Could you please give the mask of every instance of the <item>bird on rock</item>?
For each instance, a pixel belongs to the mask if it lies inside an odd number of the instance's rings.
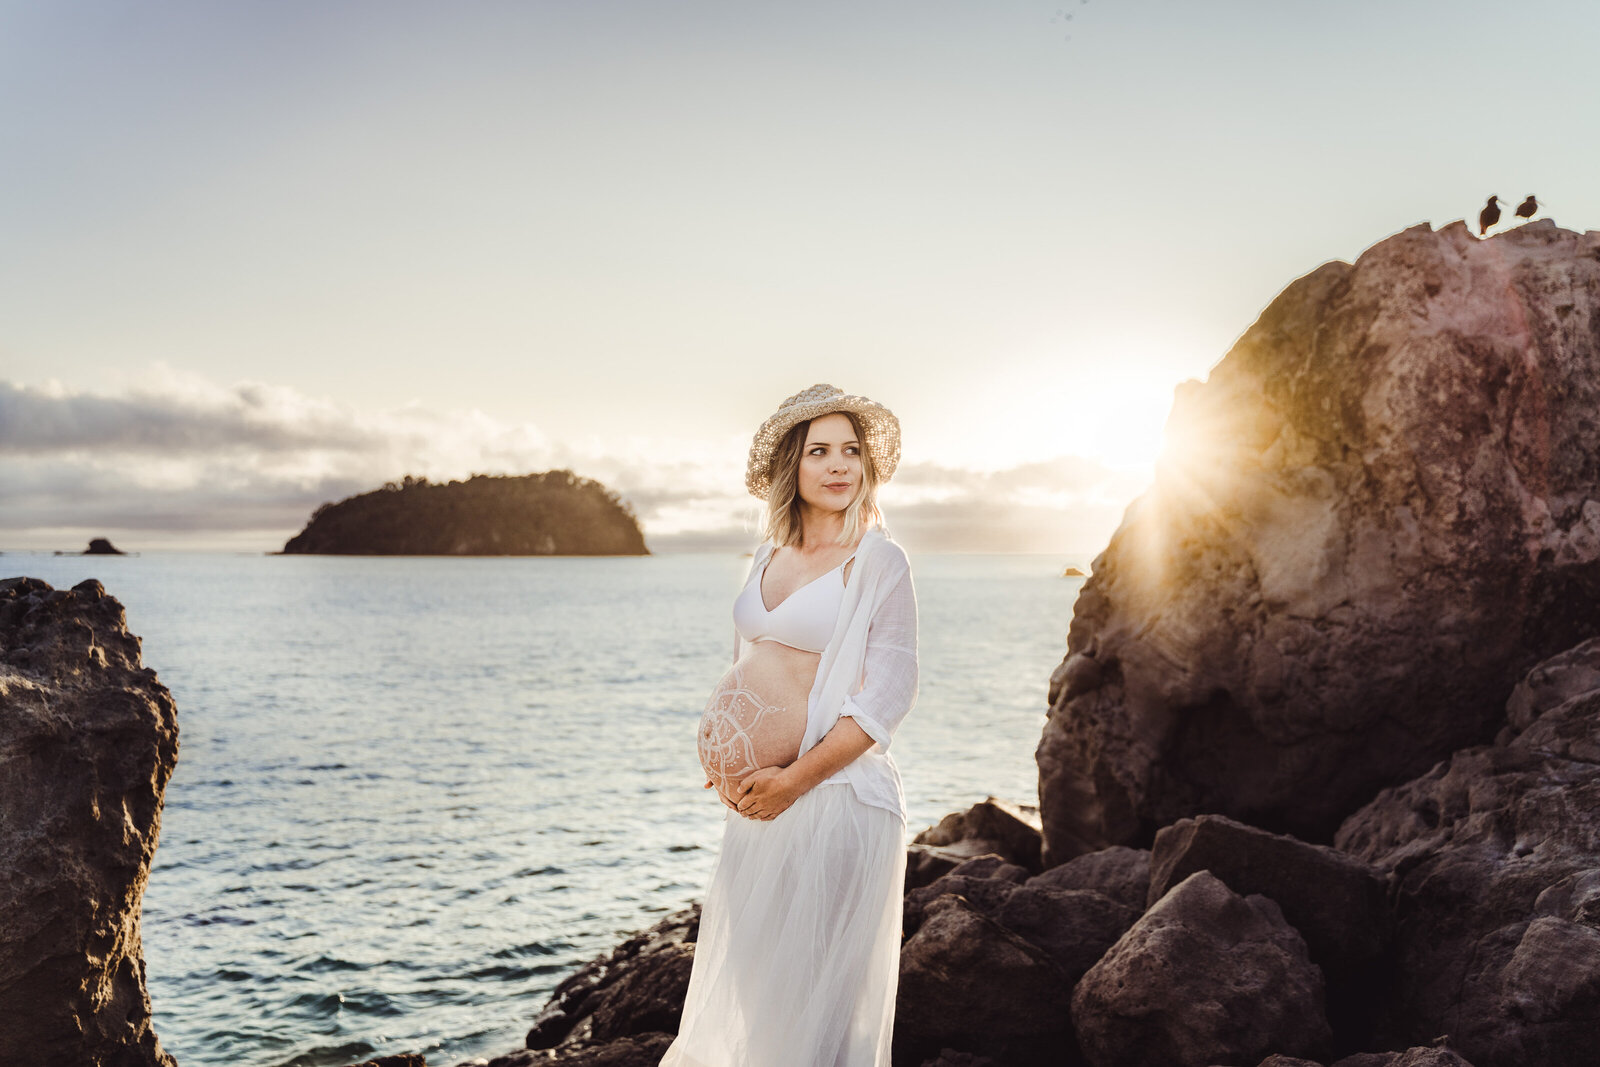
[[[1535,196],[1530,194],[1515,210],[1515,215],[1520,218],[1530,218],[1538,211],[1539,206]]]
[[[1479,219],[1480,225],[1480,236],[1484,235],[1488,229],[1499,221],[1501,214],[1497,196],[1491,195],[1488,199],[1486,204],[1480,213]]]

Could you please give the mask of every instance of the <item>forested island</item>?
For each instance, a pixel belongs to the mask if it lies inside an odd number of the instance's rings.
[[[285,544],[281,554],[427,555],[649,555],[633,509],[605,485],[563,469],[517,476],[472,475],[469,479],[438,483],[408,475],[381,488],[317,507],[304,529]]]

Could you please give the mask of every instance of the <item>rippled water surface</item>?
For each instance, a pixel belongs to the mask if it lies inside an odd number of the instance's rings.
[[[6,553],[0,574],[38,576],[61,588],[95,576],[125,605],[130,627],[179,706],[181,756],[167,794],[160,844],[145,899],[144,946],[158,1034],[184,1067],[348,1064],[375,1055],[417,1051],[441,1066],[516,1047],[552,987],[579,964],[700,894],[709,877],[726,810],[700,783],[694,730],[707,695],[732,658],[731,605],[750,563],[733,553],[594,559],[333,558],[164,553],[112,559]],[[1061,579],[1058,556],[912,555],[921,629],[921,697],[894,740],[910,813],[909,835],[989,794],[1032,804],[1048,674],[1062,656],[1072,602],[1083,579]]]

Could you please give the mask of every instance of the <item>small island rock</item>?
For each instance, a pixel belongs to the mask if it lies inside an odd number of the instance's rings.
[[[648,555],[642,532],[629,504],[599,483],[564,469],[520,476],[474,475],[467,480],[439,484],[407,476],[402,482],[318,507],[305,528],[285,544],[283,554],[530,556],[568,555]]]

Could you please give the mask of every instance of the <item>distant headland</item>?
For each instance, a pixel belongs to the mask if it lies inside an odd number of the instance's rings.
[[[317,507],[304,529],[285,544],[281,554],[424,555],[649,555],[632,507],[601,483],[560,469],[518,476],[472,475],[468,480],[434,483],[407,474],[401,482]]]

